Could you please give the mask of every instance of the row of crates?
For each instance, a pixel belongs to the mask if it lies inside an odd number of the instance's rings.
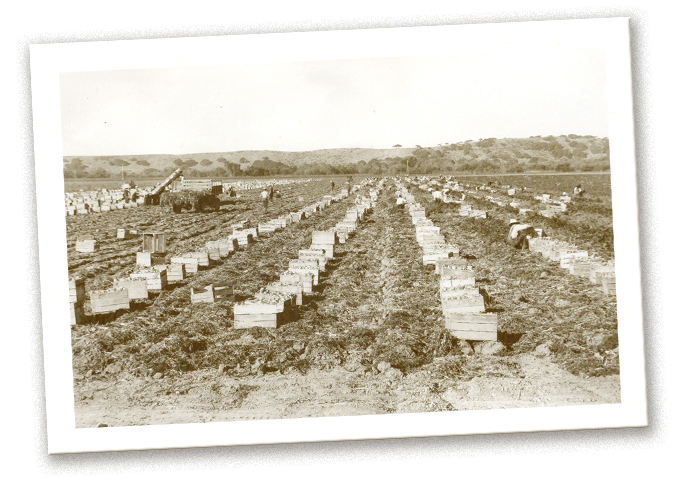
[[[606,264],[595,258],[589,256],[589,252],[567,243],[550,237],[542,237],[542,229],[536,229],[540,237],[529,238],[528,243],[529,250],[540,254],[545,258],[553,262],[559,263],[560,267],[567,270],[572,274],[587,278],[592,283],[600,285],[605,295],[610,296],[616,296],[616,288],[615,265],[611,263]],[[538,213],[545,217],[553,217],[561,212],[566,211],[566,205],[572,198],[567,195],[562,195],[559,201],[553,201],[550,194],[543,194],[535,198],[546,204],[547,209]],[[534,213],[532,209],[519,208],[519,215]],[[491,196],[487,196],[487,200],[497,205],[501,202]]]
[[[162,232],[139,233],[135,230],[118,229],[117,237],[121,239],[129,239],[142,236],[142,252],[138,252],[136,262],[139,270],[124,278],[117,279],[111,289],[89,292],[93,316],[130,308],[130,301],[148,299],[151,293],[165,289],[169,283],[184,280],[188,274],[195,274],[202,268],[210,266],[211,260],[218,260],[240,249],[247,247],[258,238],[258,228],[243,223],[233,226],[233,234],[224,240],[208,242],[204,250],[185,253],[167,258],[166,247],[166,235]],[[231,300],[235,297],[233,284],[215,283],[203,289],[190,290],[193,302],[217,302],[223,300]],[[300,211],[280,218],[277,224],[281,227],[286,227],[305,218],[314,213],[321,210],[332,202],[342,200],[345,196],[341,194],[305,207]],[[80,290],[79,300],[71,303],[71,324],[84,324],[83,304],[84,300],[84,284],[79,278],[74,291]],[[333,251],[315,247],[313,243],[309,250],[303,251],[301,257],[305,260],[311,255],[317,254],[323,256],[332,255]],[[89,252],[97,250],[97,244],[93,236],[83,236],[79,242],[86,243]],[[279,290],[288,289],[288,277],[284,277],[283,287],[279,286]],[[324,265],[317,260],[317,269]]]
[[[118,239],[129,239],[142,236],[142,252],[137,252],[136,265],[140,269],[126,277],[115,280],[113,287],[108,290],[93,291],[89,294],[93,316],[130,308],[130,301],[148,299],[151,293],[158,292],[165,289],[169,283],[184,280],[188,274],[195,274],[202,268],[209,267],[212,260],[219,260],[238,250],[250,246],[258,237],[258,229],[242,223],[234,226],[232,235],[222,241],[210,241],[203,250],[176,255],[167,259],[166,246],[166,235],[162,232],[147,232],[139,234],[136,230],[117,229]],[[191,298],[194,303],[234,300],[234,284],[213,283],[202,289],[191,289]],[[322,201],[282,218],[281,224],[284,228],[325,207],[326,202]],[[84,301],[84,283],[78,279],[80,293],[78,301],[71,303],[71,325],[84,323],[83,305]],[[97,248],[97,243],[93,236],[82,236],[78,242],[81,251],[94,252]],[[343,199],[341,195],[330,199],[335,200]]]
[[[404,188],[402,188],[406,203],[406,207],[415,226],[417,242],[422,249],[422,260],[424,265],[432,264],[440,278],[439,290],[445,326],[455,338],[463,340],[497,341],[497,314],[487,313],[485,308],[484,297],[475,282],[475,274],[467,260],[459,258],[459,247],[454,245],[447,245],[444,237],[440,232],[440,228],[436,226],[426,217],[424,208],[418,204],[413,195]]]
[[[335,228],[325,231],[313,231],[312,236],[312,243],[308,249],[298,251],[298,258],[290,261],[287,270],[280,275],[279,280],[268,285],[257,293],[254,298],[239,304],[234,304],[234,327],[240,329],[254,327],[277,328],[285,324],[296,320],[298,312],[296,306],[303,304],[303,295],[313,292],[313,287],[319,284],[321,273],[325,271],[330,260],[334,259],[334,248],[339,240],[338,232]],[[362,221],[373,205],[369,202],[347,210],[345,221]],[[339,195],[334,197],[325,197],[320,207],[325,207],[348,196],[343,192]]]

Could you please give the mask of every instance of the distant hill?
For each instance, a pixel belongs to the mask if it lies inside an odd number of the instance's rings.
[[[177,155],[167,154],[100,156],[64,156],[64,167],[78,158],[88,172],[103,169],[112,176],[121,176],[123,164],[125,174],[130,176],[141,175],[150,168],[162,172],[168,168],[175,170],[178,166],[174,161],[179,160],[183,162],[194,161],[198,163],[191,167],[200,171],[214,170],[224,165],[223,161],[238,164],[244,172],[256,161],[262,161],[265,157],[273,161],[281,162],[289,166],[299,166],[303,164],[324,163],[338,166],[361,161],[369,162],[373,159],[381,159],[389,157],[404,157],[410,155],[415,148],[400,148],[384,149],[348,148],[293,152],[261,150],[209,153],[194,153]]]
[[[64,176],[69,177],[120,177],[123,170],[126,177],[164,177],[180,166],[187,177],[194,176],[232,177],[245,175],[286,174],[315,174],[364,173],[383,174],[405,172],[427,173],[434,172],[520,172],[536,170],[581,171],[607,170],[609,166],[609,139],[570,134],[570,135],[522,138],[491,138],[425,147],[406,148],[396,147],[385,149],[347,148],[292,152],[260,150],[172,155],[168,154],[113,156],[64,156]]]

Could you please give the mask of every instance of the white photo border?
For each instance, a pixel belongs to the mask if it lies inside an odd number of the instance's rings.
[[[30,52],[38,229],[47,412],[48,450],[50,454],[88,452],[376,439],[633,427],[648,426],[647,414],[639,240],[629,27],[628,18],[397,28],[362,30],[242,35],[231,36],[31,45]],[[620,404],[342,417],[79,429],[75,428],[72,361],[67,280],[66,228],[62,200],[64,190],[59,75],[63,72],[202,66],[232,64],[463,54],[471,52],[525,49],[544,51],[551,49],[601,48],[605,50],[612,190],[619,326],[621,399]]]

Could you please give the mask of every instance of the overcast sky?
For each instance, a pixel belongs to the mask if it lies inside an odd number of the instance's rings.
[[[61,100],[64,156],[91,155],[175,154],[248,150],[273,150],[294,151],[349,147],[388,148],[398,143],[405,147],[426,146],[492,137],[521,137],[569,134],[608,136],[605,66],[603,50],[552,50],[548,53],[529,51],[511,55],[496,54],[366,59],[311,62],[70,73],[61,73]]]

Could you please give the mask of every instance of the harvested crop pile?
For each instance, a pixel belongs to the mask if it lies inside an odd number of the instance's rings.
[[[198,191],[188,190],[187,191],[169,192],[164,192],[161,196],[160,201],[160,205],[166,207],[176,207],[188,210],[192,210],[200,212],[206,208],[219,209],[220,203],[218,196],[208,191],[202,190]]]

